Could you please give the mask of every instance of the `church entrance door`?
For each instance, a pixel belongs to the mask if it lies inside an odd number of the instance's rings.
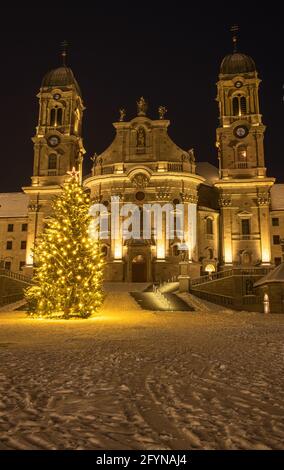
[[[145,259],[143,255],[139,254],[132,259],[132,282],[147,282],[147,264]]]

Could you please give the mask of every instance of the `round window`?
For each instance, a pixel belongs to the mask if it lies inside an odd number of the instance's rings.
[[[138,191],[135,196],[136,198],[136,200],[141,201],[143,201],[145,198],[145,193],[142,191]]]

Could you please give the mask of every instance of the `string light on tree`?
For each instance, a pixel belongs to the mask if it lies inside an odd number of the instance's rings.
[[[91,238],[89,232],[91,217],[89,213],[90,202],[88,197],[79,183],[79,172],[73,168],[69,174],[70,180],[65,183],[61,194],[52,202],[53,216],[47,221],[47,225],[42,234],[38,239],[34,252],[35,264],[34,285],[28,288],[25,293],[28,304],[29,314],[35,316],[59,317],[63,318],[78,317],[87,318],[96,312],[101,305],[103,300],[102,284],[103,274],[103,265],[99,241]]]

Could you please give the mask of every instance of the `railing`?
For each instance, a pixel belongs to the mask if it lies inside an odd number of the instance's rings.
[[[250,295],[239,298],[235,298],[231,296],[222,295],[204,291],[194,290],[192,294],[207,301],[217,304],[225,306],[230,306],[239,309],[246,305],[262,305],[262,300],[260,296]]]
[[[229,270],[219,271],[219,272],[206,275],[191,280],[191,287],[199,285],[212,281],[219,279],[224,279],[222,278],[228,277],[233,275],[233,269],[227,269]]]
[[[10,304],[11,304],[18,301],[23,299],[24,297],[24,293],[22,292],[23,293],[12,294],[5,296],[0,297],[0,306],[4,306]]]
[[[248,168],[248,166],[247,162],[237,162],[236,164],[236,168],[240,169],[244,169]]]
[[[13,279],[18,280],[25,283],[30,284],[32,283],[31,278],[28,277],[18,273],[13,272],[4,268],[0,268],[0,276],[8,277]]]
[[[230,305],[231,306],[232,306],[234,302],[234,298],[230,296],[228,296],[217,294],[207,292],[203,291],[194,290],[194,294],[198,297],[213,303],[220,304],[226,306]]]
[[[182,172],[183,170],[183,164],[181,163],[168,163],[168,171],[178,172]]]
[[[232,276],[263,276],[267,274],[272,270],[268,267],[255,267],[253,268],[233,268],[226,270],[202,276],[191,280],[191,287],[201,285],[208,282],[217,280]]]

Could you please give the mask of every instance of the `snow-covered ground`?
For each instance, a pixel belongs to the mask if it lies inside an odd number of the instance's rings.
[[[284,315],[267,315],[217,311],[172,313],[141,311],[127,292],[109,292],[102,313],[96,319],[65,321],[30,320],[21,312],[0,312],[0,449],[279,449],[284,447],[284,396],[283,392],[284,362]]]

